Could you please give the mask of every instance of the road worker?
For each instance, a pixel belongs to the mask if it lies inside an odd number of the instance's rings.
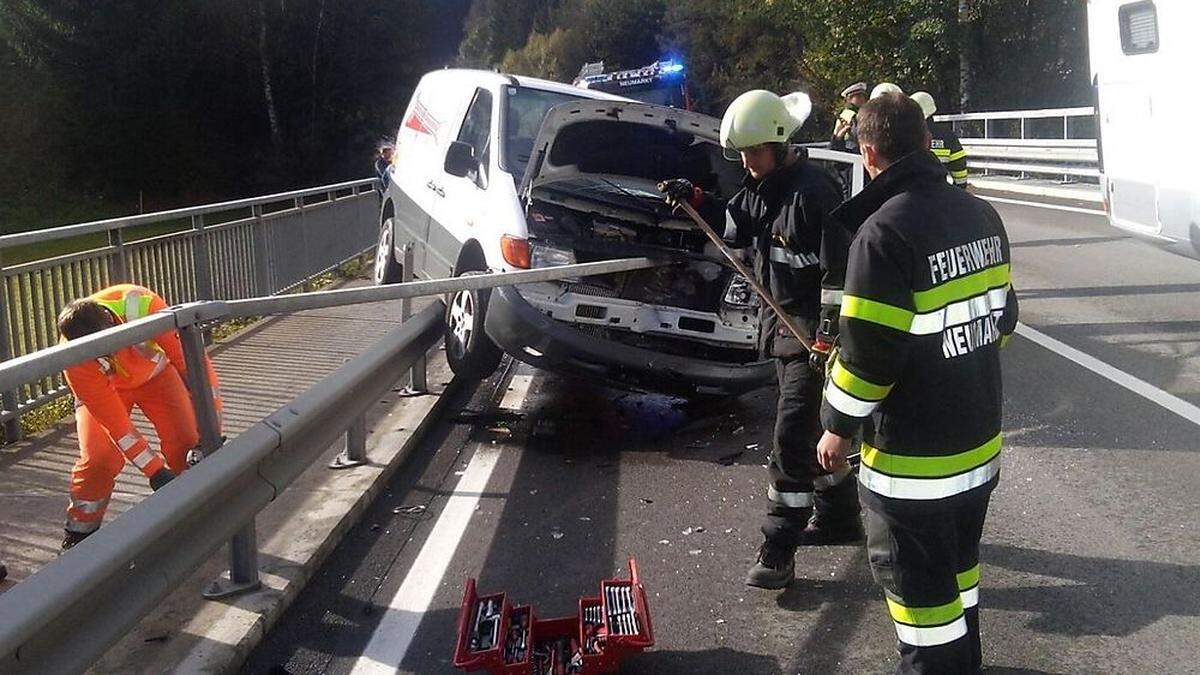
[[[859,112],[859,134],[865,169],[874,177],[869,186],[833,214],[858,231],[850,250],[842,308],[839,347],[826,382],[821,417],[825,431],[817,451],[822,466],[829,471],[845,467],[853,437],[865,430],[859,477],[867,518],[869,560],[876,580],[882,585],[899,640],[899,673],[976,673],[981,667],[978,621],[979,543],[990,495],[998,480],[1002,397],[999,348],[1016,327],[1018,305],[1010,283],[1009,243],[1002,221],[990,204],[946,183],[944,169],[928,150],[929,138],[922,109],[907,96],[892,93],[873,98]],[[875,424],[864,430],[864,421],[873,415]]]
[[[792,114],[786,101],[772,92],[757,90],[744,93],[732,102],[722,119],[720,139],[727,153],[740,159],[747,172],[742,188],[726,204],[702,193],[684,178],[664,182],[669,202],[691,201],[732,245],[754,248],[754,269],[760,281],[814,343],[810,355],[772,312],[763,305],[760,346],[764,356],[775,357],[779,388],[778,408],[769,471],[767,512],[762,530],[765,539],[745,580],[748,585],[772,589],[784,588],[794,579],[794,554],[797,546],[858,541],[863,535],[856,489],[847,467],[829,473],[818,466],[814,449],[820,436],[819,410],[825,358],[834,343],[849,233],[827,214],[841,202],[836,180],[808,160],[803,148],[789,146],[786,141],[805,121]]]
[[[62,550],[69,549],[100,528],[117,476],[128,459],[148,478],[152,489],[157,490],[186,469],[186,454],[199,444],[199,434],[187,378],[187,368],[178,331],[169,330],[148,341],[122,349],[113,354],[72,366],[63,373],[76,401],[76,418],[81,454],[73,469]],[[58,317],[58,328],[64,340],[72,340],[136,319],[166,308],[167,302],[148,288],[122,283],[66,305]],[[136,404],[153,425],[160,440],[161,452],[156,452],[134,426],[129,414]],[[219,413],[222,405],[214,369],[206,356],[205,365]]]
[[[932,95],[923,91],[914,92],[911,97],[921,108],[927,120],[927,124],[931,137],[930,149],[947,170],[954,185],[965,189],[967,185],[967,155],[960,141],[949,125],[936,123],[931,119],[937,110],[936,103]]]

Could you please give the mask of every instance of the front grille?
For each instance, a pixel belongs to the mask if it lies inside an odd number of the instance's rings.
[[[582,283],[571,284],[567,287],[569,291],[581,294],[609,298],[617,298],[619,295],[616,290],[590,284]]]
[[[578,317],[597,319],[604,319],[607,314],[607,308],[602,306],[583,304],[576,305],[575,314]]]
[[[680,317],[678,323],[680,329],[711,334],[715,332],[715,322],[708,320],[698,319],[691,317]]]

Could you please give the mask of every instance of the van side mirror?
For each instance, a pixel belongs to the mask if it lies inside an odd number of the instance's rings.
[[[479,162],[474,155],[474,149],[470,144],[460,141],[452,141],[448,149],[444,165],[445,172],[451,175],[459,177],[465,177],[472,172],[478,170]]]

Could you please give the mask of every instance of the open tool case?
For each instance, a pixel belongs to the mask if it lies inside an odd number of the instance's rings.
[[[468,579],[458,619],[454,666],[467,671],[485,670],[491,675],[587,675],[618,672],[620,660],[629,654],[639,652],[653,645],[653,631],[645,591],[640,581],[636,560],[629,559],[630,579],[604,579],[598,596],[580,598],[575,616],[539,620],[532,605],[512,605],[505,593],[479,596],[474,579]]]

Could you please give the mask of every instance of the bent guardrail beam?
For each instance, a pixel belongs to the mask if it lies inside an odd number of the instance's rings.
[[[438,301],[385,335],[356,358],[238,436],[191,469],[0,597],[0,673],[80,673],[228,540],[252,546],[255,515],[284,490],[353,424],[426,353],[442,333],[444,305]],[[202,324],[229,317],[281,313],[332,306],[429,295],[655,267],[671,263],[642,257],[539,269],[246,300],[235,303],[203,302],[180,306],[64,344],[0,364],[0,389],[22,378],[39,377],[143,341],[171,329],[195,332]],[[212,405],[211,394],[191,383],[198,406]],[[197,350],[198,339],[184,343]]]

